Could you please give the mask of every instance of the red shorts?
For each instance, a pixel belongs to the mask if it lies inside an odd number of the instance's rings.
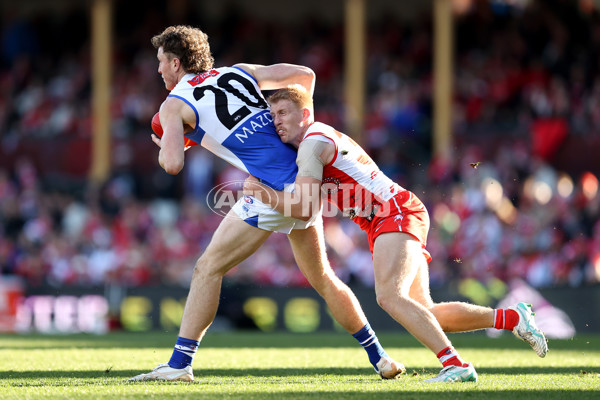
[[[419,198],[410,191],[404,191],[397,194],[385,204],[380,207],[370,222],[365,218],[357,218],[357,222],[363,231],[367,232],[371,254],[376,239],[380,234],[390,232],[402,232],[410,234],[414,237],[421,243],[427,262],[431,262],[431,257],[429,253],[425,248],[427,241],[427,237],[430,225],[430,219],[426,208]]]

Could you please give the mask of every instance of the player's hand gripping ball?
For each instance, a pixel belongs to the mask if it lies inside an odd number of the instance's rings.
[[[151,123],[151,127],[153,132],[160,138],[162,138],[163,132],[159,117],[159,113],[157,111],[153,117]],[[187,148],[193,146],[198,145],[198,143],[186,137],[184,139],[184,146]]]

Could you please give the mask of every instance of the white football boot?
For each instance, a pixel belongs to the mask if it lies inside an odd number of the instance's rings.
[[[375,371],[380,375],[382,379],[396,379],[400,375],[406,372],[406,370],[403,364],[392,359],[388,357],[382,357],[376,365]]]
[[[427,383],[432,383],[443,382],[447,383],[462,382],[477,382],[478,378],[478,375],[471,362],[467,367],[464,367],[453,365],[448,366],[443,368],[437,376],[433,378],[424,381]]]
[[[539,357],[545,357],[548,350],[547,342],[544,334],[537,326],[534,319],[535,314],[531,309],[531,304],[521,302],[514,306],[508,307],[508,308],[516,311],[519,315],[519,322],[513,329],[513,334],[518,338],[528,343],[533,349]]]
[[[159,365],[150,372],[148,373],[138,375],[129,379],[128,382],[139,381],[177,381],[192,382],[194,379],[192,367],[188,366],[182,369],[175,369],[170,367],[167,362]]]

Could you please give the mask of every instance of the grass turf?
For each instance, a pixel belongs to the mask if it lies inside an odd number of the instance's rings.
[[[0,399],[150,399],[213,399],[437,399],[442,395],[444,399],[577,399],[600,398],[600,336],[579,336],[572,340],[550,340],[550,353],[543,359],[538,358],[528,345],[507,334],[493,340],[480,333],[449,335],[463,358],[473,362],[479,374],[479,383],[447,384],[427,384],[422,381],[439,373],[440,366],[435,356],[409,335],[380,333],[379,337],[389,354],[406,365],[407,374],[394,381],[383,381],[373,371],[364,352],[351,336],[342,334],[230,333],[214,332],[206,336],[194,361],[196,381],[191,383],[147,382],[125,383],[127,378],[149,370],[170,357],[177,333],[114,333],[102,336],[80,335],[56,336],[26,335],[0,335]]]

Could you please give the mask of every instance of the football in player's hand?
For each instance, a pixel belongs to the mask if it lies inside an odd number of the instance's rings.
[[[159,117],[159,113],[157,111],[153,117],[151,123],[151,127],[153,131],[158,137],[162,137],[163,131],[160,121]]]
[[[160,121],[159,114],[157,111],[153,117],[151,122],[151,126],[152,130],[158,137],[162,137],[163,133],[163,130]],[[198,145],[198,143],[186,137],[184,139],[184,146],[187,147]]]

